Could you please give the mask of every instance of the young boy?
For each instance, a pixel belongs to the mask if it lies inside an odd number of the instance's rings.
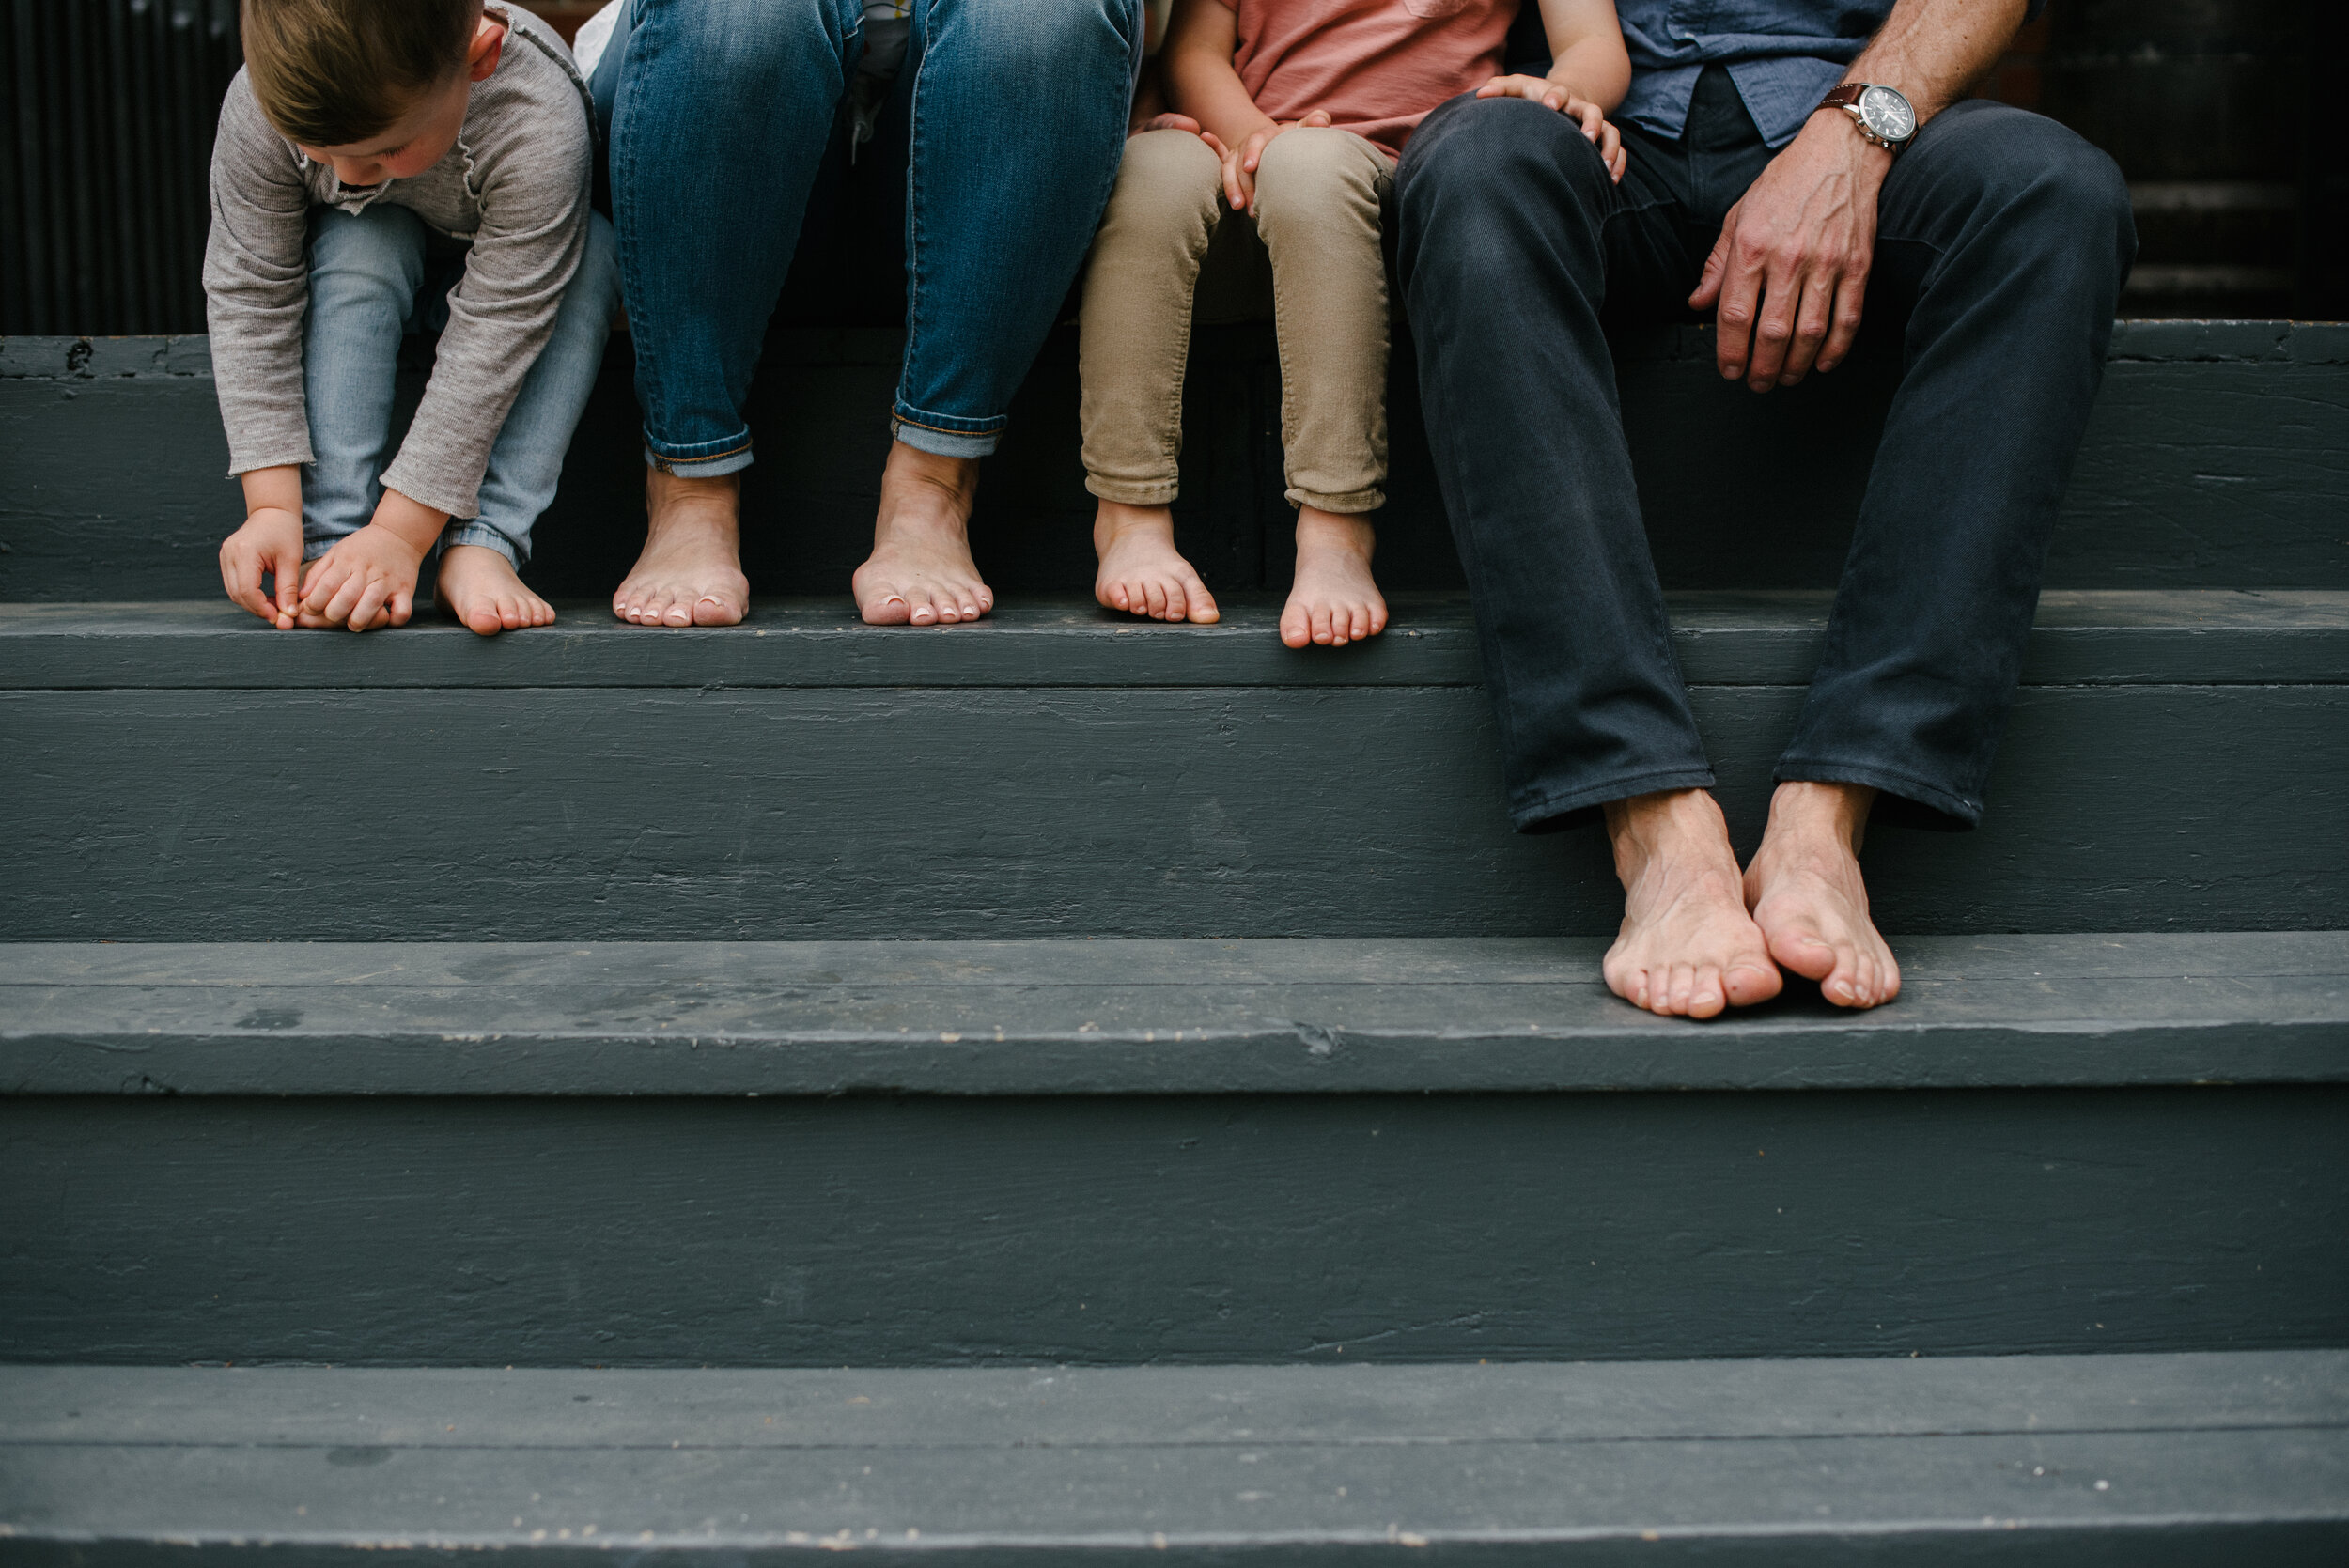
[[[218,398],[248,519],[221,549],[223,579],[231,599],[278,628],[340,626],[358,632],[410,620],[421,564],[440,545],[435,598],[443,611],[481,635],[552,622],[553,610],[520,582],[533,521],[552,498],[571,431],[595,379],[617,295],[616,248],[608,221],[590,211],[591,101],[562,41],[525,11],[483,0],[243,0],[245,61],[222,107],[211,171],[212,223],[203,269]],[[386,467],[399,342],[408,327],[441,324],[435,365],[408,434]]]
[[[1090,260],[1081,316],[1083,460],[1097,498],[1097,598],[1105,607],[1168,621],[1214,622],[1214,599],[1174,546],[1170,503],[1176,494],[1182,386],[1195,306],[1201,319],[1261,318],[1268,285],[1279,345],[1287,499],[1298,510],[1295,582],[1280,624],[1285,644],[1338,646],[1382,631],[1388,612],[1369,570],[1375,537],[1366,515],[1382,505],[1387,455],[1384,397],[1390,329],[1381,216],[1403,144],[1426,113],[1458,92],[1530,98],[1574,118],[1620,179],[1621,140],[1604,116],[1626,92],[1630,69],[1611,0],[1538,0],[1555,61],[1548,78],[1497,75],[1518,0],[1175,0],[1162,59],[1169,109],[1131,138]]]

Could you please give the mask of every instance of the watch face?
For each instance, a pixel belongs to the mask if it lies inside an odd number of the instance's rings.
[[[1873,133],[1886,141],[1900,142],[1911,137],[1917,129],[1914,109],[1900,93],[1889,87],[1871,85],[1861,94],[1858,106],[1864,123]]]

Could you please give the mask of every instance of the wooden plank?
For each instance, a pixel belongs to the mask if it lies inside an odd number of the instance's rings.
[[[11,760],[14,896],[0,907],[0,939],[522,940],[1277,936],[1599,936],[1615,929],[1621,899],[1600,834],[1512,835],[1504,817],[1490,706],[1471,686],[1080,689],[67,691],[0,692],[0,739]],[[1971,835],[1878,828],[1867,849],[1877,918],[1892,932],[2349,929],[2349,689],[2337,686],[2027,687],[2017,700],[1990,789],[1993,815]],[[1759,838],[1775,761],[1803,700],[1797,687],[1695,687],[1692,695],[1738,844]]]
[[[1605,991],[1596,940],[1157,942],[488,945],[196,944],[148,952],[133,944],[0,946],[0,1094],[824,1094],[856,1092],[1043,1094],[2007,1087],[2349,1081],[2349,932],[2235,935],[1918,939],[1902,943],[1906,991],[1894,1008],[1854,1017],[1804,994],[1706,1025],[1641,1015]]]
[[[579,1451],[679,1446],[779,1452],[825,1448],[1496,1443],[2018,1435],[2047,1432],[2150,1433],[2349,1427],[2349,1351],[2315,1351],[1620,1362],[903,1369],[150,1368],[0,1364],[0,1447],[49,1444],[330,1448],[363,1444],[463,1452],[517,1447]]]
[[[2349,1088],[2293,1086],[1693,1094],[704,1097],[104,1095],[0,1099],[0,1280],[7,1358],[38,1361],[518,1365],[878,1365],[1625,1358],[2317,1348],[2349,1343]]]
[[[2049,558],[2052,587],[2349,586],[2341,498],[2349,489],[2349,333],[2335,323],[2123,323]],[[201,339],[16,339],[0,341],[0,464],[12,477],[0,504],[0,599],[181,599],[214,593],[216,543],[239,517]],[[1703,329],[1665,329],[1621,344],[1621,396],[1665,582],[1683,588],[1819,587],[1836,582],[1889,382],[1862,366],[1760,399],[1718,380]],[[748,412],[763,456],[746,482],[746,564],[761,587],[840,593],[866,547],[901,340],[890,332],[777,332]],[[1277,388],[1269,330],[1239,327],[1201,334],[1189,389],[1180,539],[1219,591],[1285,584],[1287,513],[1277,495]],[[1090,583],[1089,501],[1077,464],[1073,333],[1050,339],[1012,411],[1012,431],[989,469],[973,531],[980,559],[998,590],[1077,592]],[[547,593],[589,598],[608,595],[641,540],[639,427],[624,339],[614,349],[572,449],[562,494],[540,526],[534,578]],[[1394,363],[1392,502],[1381,520],[1383,569],[1391,588],[1455,588],[1461,582],[1420,428],[1408,344]],[[1707,428],[1707,463],[1685,461],[1690,422]]]
[[[1900,1375],[1876,1363],[1785,1367],[1776,1429],[1714,1418],[1710,1384],[1748,1378],[1744,1366],[1578,1367],[769,1374],[728,1373],[0,1372],[0,1388],[77,1402],[74,1417],[9,1422],[0,1452],[0,1509],[29,1514],[10,1545],[175,1545],[179,1559],[493,1549],[607,1560],[615,1550],[724,1560],[831,1545],[934,1560],[1050,1560],[1155,1548],[1183,1560],[1353,1560],[1369,1550],[1476,1548],[1479,1560],[1800,1560],[1902,1548],[1904,1560],[2067,1560],[2126,1544],[2153,1562],[2220,1541],[2270,1560],[2315,1560],[2308,1547],[2349,1542],[2349,1436],[2338,1389],[2305,1405],[2259,1384],[2303,1375],[2310,1357],[2123,1358],[2085,1374],[2066,1358],[1972,1360]],[[2236,1429],[2102,1421],[2133,1374],[2140,1387],[2215,1362],[2264,1422]],[[1507,1410],[1567,1405],[1598,1387],[1629,1407],[1621,1422],[1532,1421],[1531,1432],[1460,1430],[1439,1414],[1478,1395]],[[110,1430],[152,1431],[146,1407],[201,1389],[223,1404],[203,1422],[122,1443]],[[1999,1400],[2046,1411],[2046,1421],[1970,1423]],[[1861,1401],[1892,1411],[1892,1434],[1828,1412]],[[1106,1423],[1071,1423],[1076,1403],[1115,1406]]]
[[[760,601],[743,627],[647,632],[614,622],[602,604],[568,604],[553,628],[489,641],[430,618],[370,638],[279,634],[218,601],[0,605],[0,690],[398,687],[867,687],[1472,685],[1483,679],[1470,611],[1462,596],[1399,596],[1388,635],[1342,649],[1288,650],[1277,639],[1278,600],[1243,595],[1214,627],[1172,627],[1135,621],[1064,598],[1007,605],[982,623],[928,629],[863,628],[845,601],[801,598]],[[2032,685],[2334,684],[2349,682],[2349,592],[2338,590],[2110,590],[2049,592],[2041,606],[2023,679]],[[1824,590],[1688,592],[1671,597],[1676,648],[1687,679],[1707,685],[1800,685],[1815,670],[1832,596]]]

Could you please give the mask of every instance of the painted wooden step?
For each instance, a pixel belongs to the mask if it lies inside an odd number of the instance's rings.
[[[2117,329],[2105,389],[2055,536],[2047,581],[2054,587],[2349,586],[2349,325],[2277,322],[2124,322]],[[226,465],[205,338],[11,339],[0,343],[0,600],[166,599],[217,594],[217,543],[242,514]],[[1857,359],[1840,373],[1759,399],[1716,376],[1709,330],[1665,329],[1619,345],[1621,397],[1666,585],[1691,588],[1832,586],[1890,386],[1887,367]],[[868,543],[902,339],[894,332],[780,330],[771,338],[749,413],[763,457],[746,478],[746,557],[763,592],[843,593]],[[1269,328],[1203,329],[1195,343],[1177,523],[1181,543],[1218,591],[1286,583],[1291,516],[1282,497],[1277,372]],[[980,562],[998,590],[1081,592],[1090,586],[1092,506],[1079,469],[1074,334],[1052,337],[1013,409],[1011,432],[984,476],[974,535]],[[606,597],[641,544],[641,442],[626,339],[617,340],[571,453],[561,498],[538,528],[533,577],[551,595]],[[1393,364],[1392,503],[1380,519],[1382,579],[1392,590],[1455,587],[1461,581],[1422,433],[1408,342]]]
[[[0,606],[0,739],[10,760],[13,896],[0,903],[0,939],[172,940],[1608,935],[1621,896],[1595,830],[1526,838],[1507,831],[1495,732],[1463,601],[1401,598],[1388,635],[1339,652],[1281,648],[1272,599],[1238,599],[1216,628],[1140,625],[1068,600],[1012,602],[988,624],[927,629],[861,628],[841,600],[780,600],[728,630],[645,631],[576,604],[555,628],[488,641],[437,623],[369,637],[273,632],[226,605]],[[2349,928],[2349,590],[2067,592],[2047,595],[1981,831],[1958,835],[1881,824],[1867,851],[1878,918],[1899,933]],[[1798,715],[1828,607],[1822,592],[1681,595],[1678,648],[1739,845],[1759,837],[1775,761]]]
[[[1709,1026],[1644,1017],[1603,993],[1595,941],[1397,941],[191,946],[30,944],[0,949],[0,1356],[35,1361],[773,1365],[1404,1360],[2279,1349],[2349,1344],[2349,933],[1918,939],[1902,944],[1907,986],[1898,1004],[1857,1017],[1801,995]]]
[[[749,1371],[0,1368],[0,1551],[22,1564],[443,1561],[474,1550],[531,1561],[773,1562],[848,1549],[894,1562],[1019,1564],[1083,1561],[1352,1563],[1421,1548],[1437,1560],[1503,1563],[1903,1564],[2336,1564],[2349,1555],[2349,1353],[2261,1354],[1423,1367]]]

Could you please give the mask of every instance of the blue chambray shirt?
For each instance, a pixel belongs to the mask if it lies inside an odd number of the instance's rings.
[[[1669,138],[1681,136],[1697,79],[1705,65],[1723,64],[1767,145],[1777,147],[1792,140],[1824,96],[1842,81],[1846,68],[1893,8],[1893,0],[1618,0],[1618,9],[1633,70],[1631,86],[1616,116]],[[2029,15],[2037,16],[2046,0],[2031,0]]]

